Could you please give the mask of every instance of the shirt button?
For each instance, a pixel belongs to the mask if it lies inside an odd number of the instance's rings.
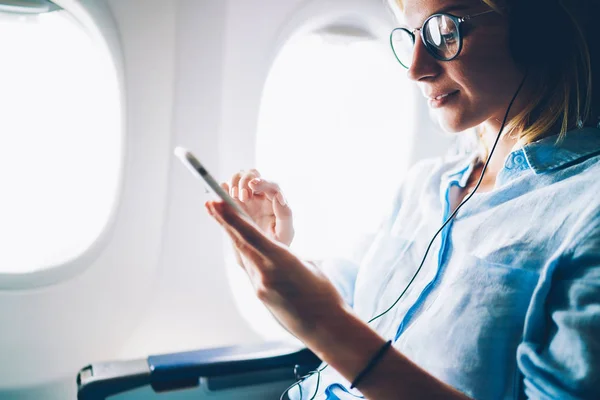
[[[507,170],[518,169],[522,169],[526,161],[524,156],[522,153],[518,152],[510,155],[507,159],[505,163],[505,167]]]
[[[516,165],[520,165],[524,163],[525,161],[524,157],[521,155],[519,154],[514,157],[514,162]]]

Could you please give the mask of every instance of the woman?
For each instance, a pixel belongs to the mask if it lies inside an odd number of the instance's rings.
[[[235,175],[225,187],[255,220],[240,218],[222,202],[207,202],[207,210],[227,231],[259,297],[280,322],[330,366],[302,383],[302,395],[297,388],[290,393],[291,398],[345,399],[363,394],[367,399],[468,398],[600,399],[600,199],[600,129],[596,127],[600,111],[592,96],[592,67],[598,66],[597,55],[583,18],[599,11],[595,1],[517,0],[403,0],[395,2],[404,26],[391,34],[395,55],[424,94],[443,128],[454,133],[477,127],[484,150],[462,158],[425,160],[412,168],[399,192],[392,210],[358,269],[346,264],[326,263],[319,265],[301,260],[287,249],[293,238],[292,214],[276,184],[262,179],[255,169]]]

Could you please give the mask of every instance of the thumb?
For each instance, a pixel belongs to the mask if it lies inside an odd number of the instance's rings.
[[[281,193],[277,193],[272,199],[272,206],[276,220],[275,227],[275,234],[278,240],[279,241],[288,245],[290,244],[293,238],[294,234],[292,211],[285,199]]]

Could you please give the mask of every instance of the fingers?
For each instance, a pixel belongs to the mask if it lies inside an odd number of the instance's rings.
[[[228,193],[231,193],[231,191],[228,183],[224,182],[220,184],[221,188]],[[241,201],[237,198],[232,196],[233,200],[237,203],[240,208],[244,209],[244,206]]]
[[[253,190],[255,194],[265,194],[268,199],[271,200],[276,196],[281,193],[281,189],[277,183],[265,180],[261,178],[255,178],[249,182],[249,187]],[[280,202],[285,203],[285,200],[281,194]]]
[[[225,228],[237,247],[245,251],[248,246],[260,253],[267,255],[272,253],[278,246],[263,234],[258,227],[248,220],[242,217],[226,203],[222,202],[206,202],[207,211]]]
[[[245,258],[254,264],[254,265],[261,266],[265,265],[268,260],[250,243],[246,240],[242,234],[238,231],[223,218],[223,211],[217,211],[219,207],[215,207],[215,202],[206,202],[205,206],[209,214],[223,227],[230,238],[236,254],[236,258],[239,265],[245,268],[247,273],[251,274],[251,271],[246,268],[246,264],[241,259]],[[226,203],[219,203],[222,205]]]
[[[229,195],[235,199],[238,199],[239,193],[239,182],[241,178],[244,173],[245,172],[241,171],[232,176],[229,182]]]
[[[246,201],[252,197],[252,190],[248,186],[248,182],[256,178],[260,178],[260,173],[255,169],[251,169],[247,171],[241,171],[233,175],[229,182],[229,192],[230,196],[241,201],[242,203]]]
[[[280,192],[272,200],[272,205],[276,220],[275,227],[275,236],[277,240],[283,243],[290,244],[294,236],[294,232],[292,211]]]
[[[253,190],[247,184],[252,180],[260,177],[259,173],[256,169],[252,169],[242,174],[240,178],[238,183],[238,187],[239,199],[244,202],[252,198],[252,194]]]
[[[261,178],[260,173],[255,169],[251,169],[247,171],[241,171],[233,175],[229,183],[227,190],[233,198],[245,202],[250,199],[255,195],[259,194],[263,194],[270,200],[277,196],[280,204],[286,206],[286,201],[278,184]]]
[[[234,245],[233,248],[235,257],[238,264],[238,265],[243,266],[243,262],[241,258],[240,253]],[[226,192],[229,193],[229,185],[224,182],[220,184],[221,188]],[[208,203],[205,203],[205,206],[210,215],[212,211],[208,208]]]
[[[278,184],[261,178],[260,173],[255,169],[251,169],[247,171],[242,171],[233,175],[229,184],[224,183],[220,185],[235,199],[243,203],[253,198],[254,195],[265,195],[269,201],[277,200],[277,203],[273,203],[274,212],[277,218],[282,219],[286,219],[291,218],[291,210],[288,205],[286,200],[282,193]]]

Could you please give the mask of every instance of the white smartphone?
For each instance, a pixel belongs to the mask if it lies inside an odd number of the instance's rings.
[[[244,216],[248,216],[245,212],[236,202],[217,182],[208,172],[190,151],[182,147],[176,147],[174,153],[187,168],[196,176],[202,179],[209,192],[211,192],[230,205],[240,214]]]

